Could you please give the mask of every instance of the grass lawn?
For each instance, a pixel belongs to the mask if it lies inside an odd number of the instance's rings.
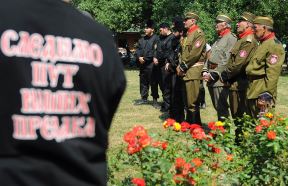
[[[116,114],[113,121],[109,135],[109,139],[108,160],[116,153],[119,148],[123,148],[123,135],[135,125],[141,125],[145,127],[149,132],[164,132],[162,125],[165,116],[158,110],[152,107],[152,97],[147,98],[150,99],[150,104],[137,106],[133,106],[133,101],[140,98],[139,89],[139,70],[125,70],[127,81],[127,87],[124,95],[119,106]],[[286,74],[285,76],[281,76],[278,83],[278,97],[276,109],[276,112],[281,113],[287,115],[288,109],[288,96],[287,92],[288,82],[288,75]],[[207,88],[205,86],[206,92],[205,90],[206,104],[206,109],[201,110],[201,118],[203,123],[216,120],[217,116],[212,104]],[[131,174],[132,169],[127,171],[119,173],[119,179],[123,179],[124,174]],[[159,92],[161,96],[161,91],[159,91]]]

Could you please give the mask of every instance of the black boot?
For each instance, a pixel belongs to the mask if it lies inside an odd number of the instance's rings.
[[[153,107],[156,109],[160,109],[161,107],[158,103],[156,98],[153,98]]]
[[[148,103],[147,99],[141,99],[136,101],[135,101],[134,105],[138,105],[147,104]]]
[[[200,112],[198,111],[190,112],[192,111],[187,111],[186,120],[188,123],[193,124],[197,124],[202,125],[200,116]]]

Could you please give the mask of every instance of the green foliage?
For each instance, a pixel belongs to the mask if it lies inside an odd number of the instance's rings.
[[[120,149],[115,158],[112,158],[109,168],[110,172],[110,179],[109,183],[117,185],[131,185],[131,181],[134,176],[145,180],[146,186],[163,185],[228,185],[288,185],[288,179],[287,175],[288,165],[288,118],[284,118],[267,112],[264,117],[257,120],[253,119],[249,116],[245,115],[237,121],[243,123],[243,129],[242,142],[236,146],[234,132],[235,128],[233,121],[228,119],[224,122],[210,122],[207,126],[201,127],[195,124],[191,125],[185,122],[180,124],[169,118],[162,124],[167,133],[161,134],[148,134],[145,129],[141,126],[134,127],[132,131],[128,132],[124,135],[124,140],[128,143],[127,150]],[[126,175],[123,180],[119,180],[115,179],[114,174],[130,167],[134,167],[137,173],[133,175]]]
[[[192,1],[186,0],[179,0],[175,1],[165,0],[108,0],[73,0],[73,5],[79,9],[87,11],[92,14],[95,19],[114,31],[121,32],[130,29],[143,30],[145,20],[150,18],[154,19],[156,23],[166,22],[171,23],[174,16],[184,16],[184,13],[190,11],[195,11],[199,13],[201,20],[199,24],[206,34],[208,42],[210,43],[214,42],[216,37],[214,29],[214,21],[216,16],[221,13],[227,14],[234,19],[234,27],[239,16],[245,11],[249,11],[257,15],[267,15],[273,17],[275,22],[274,27],[278,37],[286,43],[288,38],[286,27],[288,24],[288,12],[286,11],[288,8],[288,1],[284,0],[257,0],[253,1],[243,0],[236,0],[232,1],[228,0],[196,0]]]

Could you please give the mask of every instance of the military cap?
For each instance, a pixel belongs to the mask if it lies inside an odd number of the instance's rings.
[[[267,16],[257,16],[253,21],[254,24],[258,24],[272,27],[273,29],[273,26],[274,22],[272,18]]]
[[[240,15],[240,20],[242,20],[247,21],[252,23],[256,16],[252,13],[248,12],[243,12],[241,16]]]
[[[229,16],[222,14],[221,14],[217,16],[216,19],[217,22],[225,22],[229,24],[233,21],[232,20]]]
[[[193,12],[189,12],[185,14],[185,19],[192,19],[199,20],[199,16],[195,13]]]
[[[159,28],[170,28],[170,25],[168,23],[164,22],[165,23],[161,23],[159,26]]]
[[[146,21],[145,27],[148,28],[153,28],[154,30],[155,26],[155,25],[154,21],[149,19],[149,20]]]

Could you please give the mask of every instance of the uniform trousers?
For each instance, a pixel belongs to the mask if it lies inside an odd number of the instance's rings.
[[[213,105],[217,113],[218,119],[220,121],[224,121],[226,117],[227,119],[229,116],[229,106],[228,102],[229,88],[224,86],[220,87],[213,87],[209,86],[208,88],[211,98]]]
[[[186,96],[185,94],[186,100],[186,113],[187,111],[186,117],[186,121],[191,124],[197,123],[195,124],[201,124],[200,111],[200,102],[199,98],[200,84],[201,83],[200,80],[194,79],[196,80],[185,80],[184,82],[185,86],[185,90]]]

